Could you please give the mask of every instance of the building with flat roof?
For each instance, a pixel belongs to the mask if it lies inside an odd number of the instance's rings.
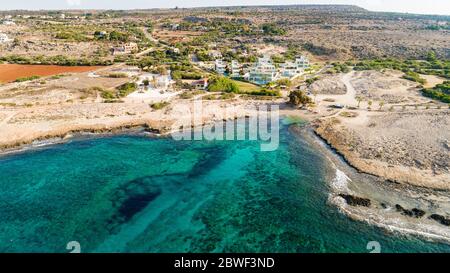
[[[223,75],[226,73],[227,64],[222,60],[221,59],[217,59],[215,62],[215,70],[218,74]]]
[[[111,51],[113,55],[119,55],[130,54],[138,50],[138,46],[136,43],[130,42],[132,43],[129,43],[118,46],[112,48]]]
[[[258,59],[258,60],[250,69],[249,74],[249,78],[248,80],[257,84],[266,84],[273,81],[277,80],[279,76],[278,70],[277,69],[269,56],[265,56],[263,57]]]
[[[230,77],[234,78],[238,78],[241,77],[241,68],[242,68],[238,61],[234,60],[232,60],[230,67]]]
[[[291,78],[303,73],[305,69],[309,67],[309,60],[304,56],[297,58],[294,62],[290,61],[286,61],[286,62],[280,65],[280,76],[284,78]]]

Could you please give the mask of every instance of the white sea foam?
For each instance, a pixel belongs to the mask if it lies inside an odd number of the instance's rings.
[[[352,180],[342,171],[338,169],[336,169],[336,174],[334,178],[331,182],[331,186],[335,192],[349,192],[348,186],[348,182]]]
[[[383,228],[388,231],[394,233],[407,234],[419,236],[427,240],[450,243],[450,232],[447,228],[441,227],[437,224],[425,223],[413,223],[399,217],[394,217],[381,214],[376,209],[368,208],[352,207],[348,206],[344,199],[337,195],[340,193],[352,193],[348,186],[348,182],[352,180],[342,171],[336,168],[336,174],[330,184],[331,190],[329,198],[329,202],[334,205],[343,213],[354,219],[366,222],[370,224]]]

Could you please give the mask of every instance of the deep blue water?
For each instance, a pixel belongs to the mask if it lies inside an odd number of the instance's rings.
[[[82,252],[368,252],[366,246],[369,241],[379,241],[383,252],[450,252],[450,247],[413,238],[397,237],[378,228],[350,220],[327,202],[328,195],[327,174],[332,171],[321,154],[305,142],[302,137],[292,133],[287,126],[282,126],[280,147],[274,152],[261,152],[257,141],[175,141],[169,138],[151,138],[143,136],[118,136],[86,139],[17,154],[0,157],[0,252],[68,252],[65,247],[70,240],[80,242]]]

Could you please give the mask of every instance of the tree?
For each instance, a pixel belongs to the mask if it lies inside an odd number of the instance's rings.
[[[436,53],[433,51],[429,51],[427,54],[427,61],[432,62],[438,61],[437,60]]]
[[[379,110],[381,110],[385,103],[383,102],[385,101],[379,101],[378,105],[379,103]]]
[[[357,107],[360,108],[360,103],[362,102],[363,98],[361,96],[357,96],[356,99],[358,102],[358,103]]]
[[[306,95],[303,91],[299,90],[293,90],[289,95],[289,103],[298,106],[303,106],[312,103],[312,101],[310,97]]]
[[[373,103],[370,99],[368,102],[368,109],[370,110]]]
[[[216,77],[211,80],[209,85],[208,86],[208,91],[213,92],[222,92],[239,93],[240,91],[239,86],[233,81],[227,78],[223,77]]]

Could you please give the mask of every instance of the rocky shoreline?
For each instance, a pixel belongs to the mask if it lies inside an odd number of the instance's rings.
[[[313,124],[315,134],[323,140],[333,149],[344,158],[347,163],[361,172],[377,176],[394,183],[407,184],[415,186],[447,191],[450,190],[450,174],[446,170],[447,166],[442,168],[434,165],[430,167],[425,166],[420,168],[412,165],[406,162],[403,165],[402,160],[409,160],[409,158],[415,156],[410,154],[404,158],[400,158],[393,163],[381,159],[376,150],[372,151],[367,140],[362,140],[353,132],[340,125],[338,120],[332,118],[330,119],[316,119]],[[395,150],[385,152],[387,157],[397,156]],[[436,157],[428,160],[439,161],[440,158]],[[442,158],[444,164],[448,159]],[[406,151],[407,154],[414,151]],[[421,153],[426,153],[426,151],[421,151]]]
[[[450,240],[450,218],[446,213],[450,205],[450,193],[446,191],[415,186],[409,184],[395,183],[378,176],[362,172],[348,163],[346,159],[339,151],[328,144],[326,140],[316,133],[314,124],[303,129],[299,129],[297,133],[305,137],[309,143],[322,152],[335,168],[336,174],[330,173],[330,192],[329,201],[331,205],[336,207],[345,215],[355,220],[366,222],[390,232],[396,233],[402,236],[409,235],[415,235],[425,239],[448,244]]]

